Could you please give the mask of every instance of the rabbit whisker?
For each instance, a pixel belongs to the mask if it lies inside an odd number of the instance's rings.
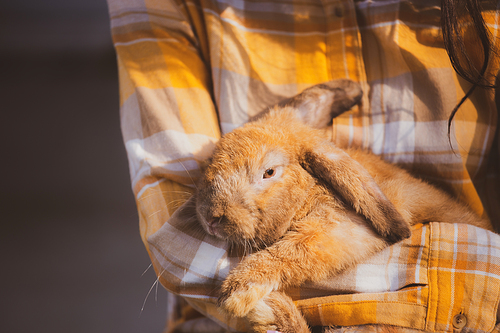
[[[177,200],[173,200],[167,203],[167,205],[174,205],[175,208],[177,208],[182,205],[185,201],[185,199],[175,199]]]
[[[142,278],[146,273],[152,266],[152,263],[150,263],[148,267],[146,269],[141,275]]]
[[[197,191],[198,189],[198,188],[196,184],[196,183],[192,177],[190,173],[183,163],[181,162],[183,161],[179,161],[179,162],[186,172],[191,180],[192,183],[196,189]]]
[[[155,215],[163,211],[163,209],[160,209],[148,215],[147,218],[150,218]]]
[[[244,250],[243,255],[244,257],[247,256],[247,244],[248,246],[247,241],[245,241],[244,244]]]
[[[181,194],[186,196],[186,198],[191,196],[193,194],[187,191],[176,191],[162,190],[158,190],[160,191],[155,191],[147,195],[143,195],[137,200],[141,201],[146,199],[152,196],[158,195],[158,192],[162,194],[171,194],[169,193],[177,194]]]
[[[165,269],[163,269],[161,273],[158,275],[157,275],[156,279],[153,283],[148,292],[144,300],[140,311],[140,316],[143,313],[147,299],[148,299],[150,294],[155,287],[156,285],[156,289],[155,302],[157,302],[158,289],[159,279],[162,274],[167,270]],[[149,267],[148,268],[149,270]]]

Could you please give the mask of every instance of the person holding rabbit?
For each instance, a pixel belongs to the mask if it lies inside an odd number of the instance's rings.
[[[244,124],[262,111],[315,85],[345,77],[360,84],[363,94],[360,103],[334,118],[328,134],[337,146],[367,150],[410,171],[414,175],[436,185],[489,221],[498,230],[500,222],[498,120],[495,80],[499,67],[497,52],[497,3],[443,0],[439,1],[341,1],[166,0],[162,1],[108,0],[113,38],[118,57],[122,130],[129,161],[132,183],[140,218],[141,234],[161,283],[167,290],[180,296],[200,313],[218,324],[218,329],[245,330],[245,324],[218,311],[216,304],[221,283],[246,253],[232,253],[226,243],[206,233],[189,207],[199,173],[199,164],[210,156],[219,137]],[[499,236],[482,228],[465,226],[459,221],[413,226],[409,239],[393,245],[341,275],[323,282],[287,290],[312,326],[342,326],[344,330],[376,330],[388,324],[395,330],[450,331],[498,331],[497,316],[500,287]],[[195,320],[169,326],[169,331],[180,331]],[[180,201],[188,201],[177,214]]]

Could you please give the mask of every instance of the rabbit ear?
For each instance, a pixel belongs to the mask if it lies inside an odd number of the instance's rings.
[[[338,79],[313,86],[305,90],[301,93],[282,103],[279,105],[289,106],[297,110],[297,114],[302,121],[313,128],[323,128],[329,125],[334,118],[353,107],[360,102],[363,93],[359,84],[351,80],[345,79]]]
[[[353,159],[345,152],[329,143],[325,142],[318,147],[307,149],[302,154],[301,166],[322,183],[341,196],[347,204],[351,205],[359,214],[363,215],[377,233],[383,237],[388,243],[393,244],[410,236],[410,225],[403,218],[393,205],[382,192],[374,180],[363,166]]]

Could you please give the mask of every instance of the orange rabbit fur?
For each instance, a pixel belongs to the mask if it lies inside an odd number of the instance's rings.
[[[248,322],[250,331],[310,332],[307,324],[288,296],[280,291],[286,288],[300,285],[306,281],[320,281],[338,273],[390,245],[410,236],[410,225],[428,222],[462,222],[492,230],[490,223],[478,217],[468,208],[440,190],[372,154],[356,149],[340,149],[326,138],[324,128],[333,117],[346,110],[359,101],[361,94],[359,86],[349,80],[338,80],[311,88],[281,106],[274,107],[257,119],[227,134],[219,141],[213,154],[204,167],[196,196],[196,208],[199,221],[207,232],[236,246],[251,247],[254,252],[248,256],[232,271],[223,283],[219,300],[220,309],[231,316],[244,317]]]

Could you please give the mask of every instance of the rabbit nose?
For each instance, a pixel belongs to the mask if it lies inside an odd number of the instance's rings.
[[[212,217],[208,219],[207,220],[207,224],[211,227],[217,227],[220,222],[220,217]]]
[[[219,226],[220,220],[222,218],[218,217],[212,217],[208,219],[207,220],[207,225],[209,234],[217,236],[218,235],[218,231],[217,227]]]

